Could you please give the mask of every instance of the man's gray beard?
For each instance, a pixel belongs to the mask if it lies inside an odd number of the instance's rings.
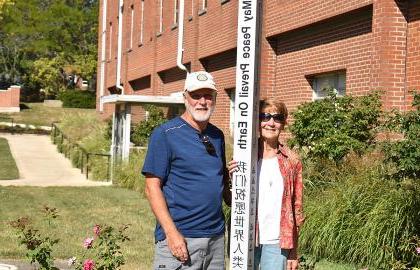
[[[208,108],[207,112],[204,115],[196,113],[192,107],[190,105],[187,100],[184,101],[186,109],[190,114],[194,120],[198,122],[202,122],[209,121],[210,117],[212,114],[215,108],[215,106],[214,105]]]

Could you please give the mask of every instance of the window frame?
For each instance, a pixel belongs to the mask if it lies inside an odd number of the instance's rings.
[[[129,50],[130,52],[133,48],[133,43],[134,27],[134,16],[135,12],[134,9],[134,5],[132,5],[130,6],[131,12],[131,18],[130,33],[130,37]]]
[[[113,29],[113,25],[112,21],[110,22],[109,23],[109,44],[108,49],[109,47],[108,60],[111,61],[112,59],[112,52],[113,46],[112,48]]]
[[[312,76],[311,80],[312,96],[313,101],[318,100],[324,99],[327,95],[327,93],[325,93],[325,89],[332,87],[339,98],[346,95],[346,70],[338,70],[340,71],[335,71],[321,74]],[[328,83],[333,83],[327,87],[323,87],[319,84],[325,84],[325,80],[328,80]]]
[[[163,10],[164,0],[159,0],[160,5],[159,6],[159,27],[158,36],[162,34],[163,30]]]
[[[140,33],[139,44],[142,45],[144,41],[144,0],[141,0],[141,10],[140,27]]]

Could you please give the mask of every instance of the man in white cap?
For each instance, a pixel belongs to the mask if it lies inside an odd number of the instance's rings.
[[[171,120],[156,128],[151,135],[142,172],[146,177],[146,195],[157,220],[155,232],[155,251],[154,270],[177,269],[209,269],[219,270],[224,269],[224,219],[222,209],[222,195],[228,203],[230,199],[227,183],[228,175],[226,168],[224,138],[222,131],[209,122],[210,117],[214,110],[216,101],[217,91],[213,77],[208,72],[201,71],[188,74],[185,83],[184,99],[186,110],[182,115]]]

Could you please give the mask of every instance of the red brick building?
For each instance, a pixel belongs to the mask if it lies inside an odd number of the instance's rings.
[[[420,0],[304,0],[300,1],[282,0],[263,0],[260,66],[260,97],[277,97],[285,101],[292,112],[299,104],[323,97],[322,88],[332,86],[341,94],[362,95],[374,90],[384,90],[383,100],[385,109],[395,108],[406,111],[413,100],[409,90],[420,89]],[[98,106],[104,117],[113,113],[115,104],[100,105],[99,96],[120,93],[118,75],[125,95],[140,95],[167,96],[172,93],[182,91],[185,75],[176,65],[178,28],[178,0],[101,0],[99,23]],[[236,41],[238,0],[185,0],[184,35],[184,52],[182,61],[191,71],[206,70],[214,75],[219,91],[216,111],[211,120],[229,135],[235,86]],[[141,117],[141,109],[132,109],[133,119]],[[120,3],[123,7],[119,17]],[[122,24],[119,32],[119,18]]]

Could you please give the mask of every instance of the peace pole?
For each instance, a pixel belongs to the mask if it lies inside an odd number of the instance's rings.
[[[260,13],[262,0],[239,0],[238,13],[237,52],[236,79],[235,108],[234,149],[234,155],[233,159],[238,162],[238,170],[233,174],[232,183],[231,233],[230,246],[230,270],[253,269],[254,250],[255,240],[255,224],[256,202],[257,189],[256,188],[257,177],[256,173],[257,167],[257,145],[256,130],[259,96],[258,82],[259,58]]]

